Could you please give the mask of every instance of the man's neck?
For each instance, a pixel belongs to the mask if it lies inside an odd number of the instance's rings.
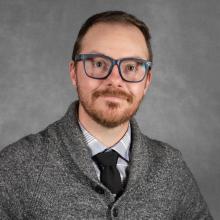
[[[93,135],[93,136],[107,147],[110,147],[117,143],[124,135],[128,129],[129,121],[125,122],[125,123],[113,128],[108,128],[101,125],[95,121],[87,114],[86,115],[84,111],[82,115],[82,113],[83,112],[79,111],[79,120],[80,122],[87,131]]]

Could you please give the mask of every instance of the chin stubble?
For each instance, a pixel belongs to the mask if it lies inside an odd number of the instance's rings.
[[[105,127],[109,128],[113,128],[118,126],[130,120],[136,113],[141,102],[143,98],[137,103],[135,108],[125,110],[120,116],[117,113],[119,107],[120,109],[120,104],[118,103],[107,101],[105,103],[109,109],[110,111],[109,115],[105,115],[107,114],[107,112],[99,111],[94,104],[97,99],[102,96],[106,97],[110,96],[111,97],[116,97],[121,98],[128,102],[131,106],[134,105],[134,98],[133,94],[128,94],[123,91],[118,90],[106,89],[107,90],[99,91],[95,91],[92,95],[92,102],[93,104],[89,105],[82,97],[80,94],[80,91],[78,91],[79,98],[82,105],[87,114],[95,121],[99,124]]]

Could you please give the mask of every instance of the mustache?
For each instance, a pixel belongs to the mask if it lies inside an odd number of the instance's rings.
[[[121,90],[114,89],[110,89],[108,88],[104,90],[95,91],[92,96],[93,96],[94,100],[95,99],[102,96],[111,96],[124,99],[128,101],[126,102],[132,103],[133,101],[133,94],[129,94]]]

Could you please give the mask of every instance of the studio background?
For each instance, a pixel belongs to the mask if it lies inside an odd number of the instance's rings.
[[[151,86],[136,117],[143,132],[150,137],[164,141],[177,148],[181,151],[188,165],[193,173],[215,219],[220,219],[219,205],[220,201],[220,151],[219,147],[220,139],[220,84],[220,4],[218,0],[166,0],[137,0],[111,0],[105,1],[99,0],[67,0],[63,1],[53,0],[0,0],[0,149],[26,135],[40,131],[48,125],[63,116],[69,105],[77,96],[71,84],[68,69],[68,63],[71,58],[73,44],[80,27],[87,17],[97,12],[108,10],[125,10],[135,15],[147,23],[151,31],[154,56],[153,79]]]

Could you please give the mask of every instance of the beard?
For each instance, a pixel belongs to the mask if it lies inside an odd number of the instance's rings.
[[[144,95],[139,99],[141,100],[135,100],[135,98],[133,94],[129,94],[123,91],[117,89],[109,88],[108,88],[104,90],[95,91],[91,94],[91,98],[88,97],[90,96],[84,93],[86,92],[81,91],[79,87],[77,85],[77,90],[79,98],[79,101],[82,106],[87,114],[97,123],[107,128],[113,128],[118,126],[128,121],[135,115],[142,100]],[[96,101],[102,97],[116,97],[121,99],[121,101],[117,102],[106,100],[101,104],[103,106],[97,105]],[[128,103],[123,103],[123,102],[127,102]]]

